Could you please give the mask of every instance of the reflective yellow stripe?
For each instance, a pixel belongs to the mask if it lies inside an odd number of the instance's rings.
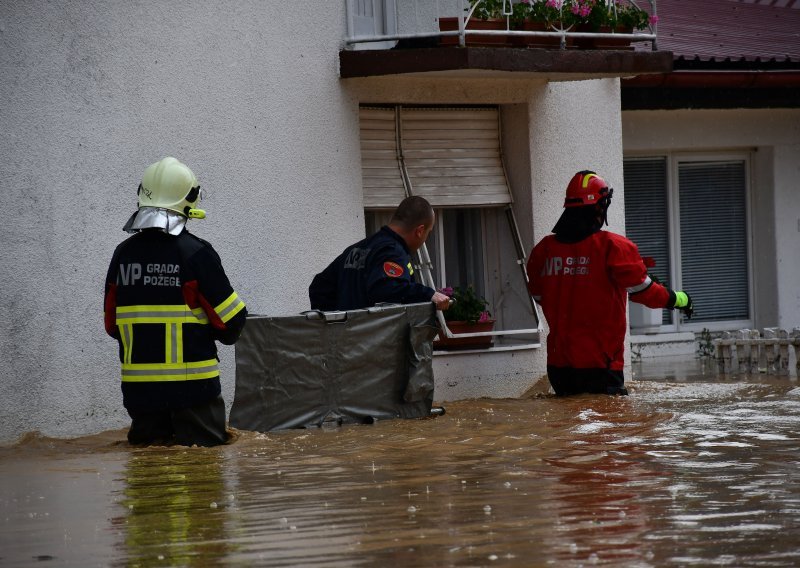
[[[595,177],[599,177],[595,174],[588,174],[583,177],[582,184],[582,186],[584,189],[588,187],[588,185],[591,179]]]
[[[122,363],[122,382],[151,382],[174,381],[195,380],[213,378],[219,376],[218,364],[216,359],[202,361],[182,363],[148,363],[142,364]]]
[[[223,322],[227,322],[246,306],[244,303],[235,292],[234,292],[214,309]]]
[[[409,270],[409,274],[412,275],[414,274],[414,270],[410,261],[407,265],[407,267]]]
[[[117,325],[120,332],[120,338],[123,348],[123,363],[130,363],[131,358],[132,336],[132,331],[130,325]]]
[[[197,308],[193,308],[192,311],[193,314],[198,321],[203,324],[208,324],[209,322],[208,318],[205,312],[201,306]]]
[[[184,352],[183,341],[183,325],[179,326],[176,326],[175,341],[176,357],[175,359],[176,363],[184,363],[184,359],[183,356]]]
[[[179,351],[177,343],[179,330],[183,327],[175,323],[169,323],[165,325],[165,360],[169,363],[179,363]]]
[[[209,324],[208,320],[202,308],[191,309],[186,305],[138,305],[136,306],[121,306],[116,308],[116,317],[118,322],[138,324],[141,323],[196,323]]]

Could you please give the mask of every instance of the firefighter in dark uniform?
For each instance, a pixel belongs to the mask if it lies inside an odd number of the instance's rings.
[[[234,344],[244,327],[247,311],[244,303],[232,288],[217,253],[209,243],[189,233],[185,227],[188,218],[205,218],[205,211],[195,208],[201,198],[200,188],[192,171],[175,158],[167,157],[147,168],[138,191],[139,207],[124,228],[131,236],[116,248],[108,270],[105,288],[104,316],[106,332],[118,341],[121,367],[123,403],[132,420],[127,440],[133,444],[160,442],[206,446],[222,444],[228,440],[225,425],[225,406],[221,394],[216,343]]]
[[[564,212],[550,235],[541,240],[534,248],[527,263],[530,293],[541,306],[550,329],[547,339],[547,370],[550,383],[557,395],[584,393],[628,394],[624,384],[624,341],[627,329],[626,312],[628,299],[651,308],[678,309],[689,318],[693,310],[692,300],[686,292],[672,290],[651,279],[635,244],[623,236],[601,229],[607,222],[607,212],[613,192],[602,178],[592,171],[581,171],[574,176],[567,187]]]
[[[404,199],[395,211],[389,224],[371,236],[349,247],[323,271],[315,276],[309,288],[310,302],[312,309],[327,311],[332,310],[352,310],[366,308],[381,303],[391,303],[406,304],[433,301],[439,309],[445,310],[449,305],[449,297],[431,288],[415,282],[412,277],[414,273],[411,257],[425,242],[435,222],[435,214],[427,200],[417,195]]]

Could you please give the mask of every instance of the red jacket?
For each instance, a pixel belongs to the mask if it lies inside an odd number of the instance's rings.
[[[548,364],[555,367],[623,369],[624,340],[627,328],[626,315],[626,304],[629,293],[632,300],[652,308],[664,308],[669,304],[671,293],[667,288],[651,281],[635,244],[626,238],[608,231],[599,231],[576,243],[560,243],[554,235],[547,236],[534,247],[527,264],[530,293],[542,307],[550,329],[547,340]]]

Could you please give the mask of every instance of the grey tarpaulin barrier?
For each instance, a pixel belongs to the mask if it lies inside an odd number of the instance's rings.
[[[343,312],[309,312],[301,315],[284,317],[250,316],[236,347],[236,388],[229,421],[234,428],[264,432],[279,429],[320,426],[325,422],[360,423],[392,418],[412,418],[429,416],[433,399],[432,340],[437,333],[434,304],[430,303],[395,305]]]

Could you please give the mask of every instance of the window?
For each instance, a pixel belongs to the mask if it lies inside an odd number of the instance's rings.
[[[348,17],[349,35],[356,37],[365,37],[369,38],[379,36],[389,35],[397,33],[397,20],[395,0],[349,0],[348,9]],[[396,41],[386,41],[354,44],[354,49],[388,49],[396,46]]]
[[[691,294],[695,305],[693,320],[683,321],[670,311],[664,311],[661,330],[729,329],[751,325],[747,195],[748,162],[746,156],[680,156],[627,158],[624,163],[625,175],[625,212],[627,235],[638,245],[641,255],[655,258],[656,266],[652,271],[661,281],[675,289],[683,289]]]
[[[432,274],[437,287],[449,286],[454,287],[462,287],[473,286],[477,293],[484,297],[490,296],[487,290],[485,250],[484,243],[486,238],[484,229],[483,216],[484,212],[479,208],[457,209],[446,209],[436,208],[437,223],[426,242],[427,248],[433,267]],[[367,234],[372,234],[390,221],[390,212],[369,212],[365,214]]]
[[[423,196],[430,201],[437,213],[437,223],[425,246],[432,263],[427,282],[438,288],[445,286],[460,287],[471,286],[489,302],[489,309],[496,320],[496,346],[538,344],[539,319],[525,285],[524,266],[525,259],[511,207],[512,200],[501,158],[498,109],[494,107],[462,108],[386,106],[362,108],[360,120],[366,229],[369,235],[388,222],[391,212],[407,193]]]

